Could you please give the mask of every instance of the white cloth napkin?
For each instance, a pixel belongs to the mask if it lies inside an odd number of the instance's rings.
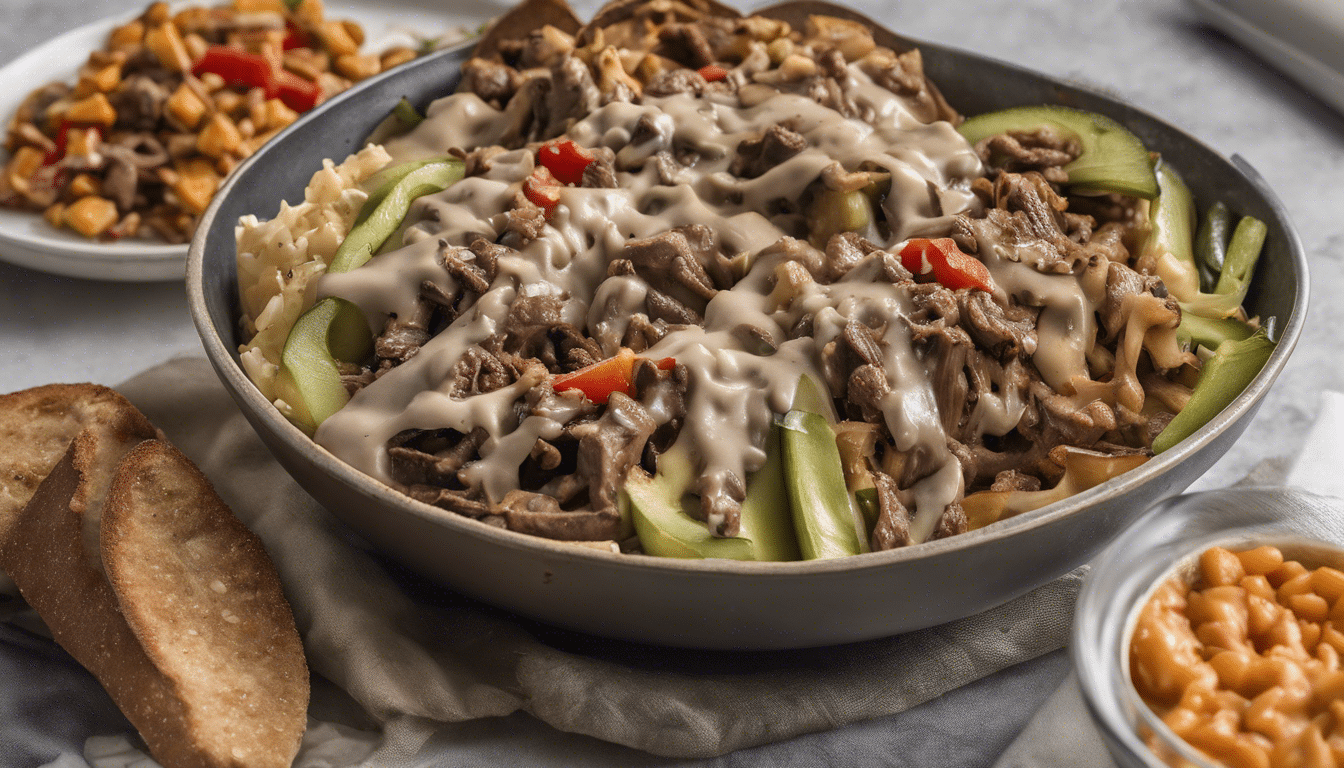
[[[1081,574],[1070,574],[1010,603],[975,617],[894,638],[806,651],[755,653],[696,652],[601,641],[539,628],[543,637],[558,637],[571,651],[538,640],[531,625],[389,569],[292,481],[267,452],[202,359],[182,359],[154,368],[118,388],[213,480],[221,496],[267,545],[293,607],[313,671],[336,687],[316,689],[309,736],[296,766],[432,766],[436,748],[447,746],[467,721],[528,713],[553,728],[667,757],[706,758],[895,713],[1064,646]],[[120,740],[91,739],[82,755],[96,768],[135,765],[144,757]],[[578,738],[574,763],[585,751],[600,756],[604,744]],[[967,711],[958,729],[984,717]],[[337,713],[345,695],[359,704]]]

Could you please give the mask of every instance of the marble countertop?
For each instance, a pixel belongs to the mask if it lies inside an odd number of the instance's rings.
[[[1195,486],[1199,489],[1233,484],[1264,458],[1294,456],[1319,412],[1321,390],[1344,390],[1344,368],[1338,357],[1344,349],[1336,331],[1344,321],[1344,219],[1339,181],[1344,177],[1344,118],[1251,54],[1201,24],[1191,6],[1172,0],[950,0],[940,3],[904,3],[889,9],[882,0],[852,0],[852,5],[906,35],[970,49],[1112,93],[1180,127],[1226,155],[1239,154],[1256,167],[1286,204],[1311,261],[1311,304],[1306,330],[1292,358],[1241,440]],[[114,385],[139,371],[177,355],[202,354],[180,283],[124,284],[57,277],[0,263],[0,393],[52,382],[89,381]],[[145,4],[140,0],[3,0],[5,24],[0,25],[0,66],[59,32],[98,19],[130,13]],[[469,0],[459,7],[466,22],[502,11],[485,0]],[[437,0],[386,0],[387,4],[429,5]],[[574,3],[582,17],[592,12],[595,3]]]

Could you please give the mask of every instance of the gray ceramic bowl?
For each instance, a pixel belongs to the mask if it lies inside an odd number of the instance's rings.
[[[1184,443],[1119,478],[1054,505],[963,535],[914,547],[837,560],[791,563],[685,561],[603,553],[505,531],[408,499],[342,463],[285,420],[246,379],[237,360],[237,296],[234,227],[241,214],[274,215],[281,199],[300,201],[305,183],[324,158],[344,158],[402,96],[421,106],[454,89],[466,48],[440,52],[378,77],[309,113],[237,169],[204,216],[190,250],[187,284],[190,307],[208,356],[243,412],[281,463],[308,492],[382,551],[416,571],[481,600],[566,628],[622,639],[700,648],[797,648],[864,640],[944,623],[1003,603],[1085,562],[1146,507],[1187,487],[1223,454],[1241,433],[1294,347],[1303,326],[1308,291],[1305,256],[1279,201],[1254,171],[1236,157],[1229,161],[1173,126],[1108,97],[1006,64],[941,46],[919,43],[929,74],[958,109],[968,115],[1020,104],[1059,103],[1104,113],[1118,120],[1178,166],[1198,199],[1223,200],[1235,211],[1256,216],[1269,225],[1268,241],[1248,301],[1252,313],[1275,320],[1281,342],[1262,372],[1228,409]],[[802,10],[797,5],[779,7],[775,15],[787,18]]]

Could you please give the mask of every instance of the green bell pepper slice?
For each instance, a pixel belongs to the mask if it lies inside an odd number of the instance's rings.
[[[1253,274],[1267,236],[1267,227],[1261,220],[1245,215],[1239,220],[1227,249],[1223,267],[1213,293],[1201,293],[1190,300],[1181,302],[1182,312],[1189,312],[1208,318],[1223,318],[1232,316],[1243,303],[1248,292]]]
[[[1189,189],[1179,175],[1168,164],[1159,162],[1155,170],[1161,194],[1150,205],[1149,218],[1151,228],[1143,247],[1143,254],[1152,260],[1156,272],[1172,295],[1179,301],[1189,301],[1198,296],[1200,287],[1199,274],[1193,249],[1194,213],[1194,201]]]
[[[704,523],[692,517],[689,510],[700,501],[687,493],[693,482],[694,467],[688,453],[675,446],[659,458],[657,475],[651,478],[640,470],[633,471],[627,480],[624,492],[640,543],[646,553],[657,556],[692,559],[707,558],[766,561],[797,560],[801,557],[783,485],[783,467],[778,426],[773,425],[767,439],[765,464],[748,478],[746,496],[741,506],[740,531],[737,537],[715,537]]]
[[[1062,168],[1068,175],[1068,185],[1072,191],[1083,194],[1099,194],[1113,192],[1151,200],[1159,195],[1159,190],[1147,149],[1137,137],[1114,120],[1099,114],[1054,105],[1042,105],[1012,108],[968,118],[957,129],[972,144],[995,135],[1011,132],[1025,132],[1047,127],[1077,139],[1082,147],[1081,155]]]
[[[382,172],[383,184],[368,198],[357,217],[351,230],[338,248],[327,271],[333,273],[340,273],[352,270],[366,263],[398,229],[408,213],[411,203],[419,197],[441,191],[464,176],[464,164],[456,158],[436,158],[407,163]]]
[[[795,409],[784,416],[781,437],[785,471],[785,486],[793,516],[794,527],[804,559],[833,558],[859,554],[866,550],[863,538],[859,536],[857,513],[851,504],[851,497],[846,486],[841,459],[830,423],[821,414]]]
[[[1218,346],[1213,356],[1205,363],[1189,401],[1181,411],[1155,439],[1152,446],[1153,454],[1160,454],[1191,435],[1214,418],[1236,398],[1251,382],[1267,362],[1275,347],[1264,329],[1260,329],[1246,339],[1225,341]]]
[[[1196,259],[1199,268],[1201,292],[1214,292],[1225,261],[1228,241],[1232,231],[1232,220],[1229,208],[1221,201],[1217,201],[1207,210],[1196,233],[1194,247]]]
[[[1191,349],[1198,345],[1212,351],[1217,350],[1222,343],[1229,341],[1242,341],[1250,337],[1255,331],[1251,326],[1234,318],[1225,318],[1213,319],[1202,317],[1191,312],[1183,312],[1177,332],[1178,340],[1182,346]]]
[[[294,409],[294,419],[300,427],[310,432],[349,401],[349,396],[340,377],[338,361],[359,363],[373,355],[373,336],[363,312],[353,303],[337,297],[330,297],[320,301],[298,318],[287,339],[281,357],[281,377],[290,383],[297,395],[290,404]]]

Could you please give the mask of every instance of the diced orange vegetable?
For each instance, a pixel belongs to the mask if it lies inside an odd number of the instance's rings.
[[[45,153],[33,146],[24,146],[15,151],[6,169],[6,179],[13,188],[20,189],[28,189],[27,181],[45,162]]]
[[[144,24],[137,19],[113,30],[109,37],[108,46],[115,50],[135,49],[142,45],[145,32]]]
[[[712,82],[724,80],[728,74],[728,70],[721,66],[716,64],[710,64],[699,69],[698,72],[707,82]]]
[[[60,202],[57,202],[46,208],[43,214],[45,220],[54,228],[59,228],[63,222],[63,216],[66,205]]]
[[[162,23],[148,30],[145,36],[145,45],[155,56],[163,66],[171,70],[183,72],[191,70],[191,60],[187,52],[184,40],[176,26],[171,23]]]
[[[573,141],[566,139],[560,139],[543,144],[537,151],[538,162],[549,170],[560,183],[576,185],[580,184],[585,170],[595,159],[593,154]]]
[[[94,196],[88,196],[80,199],[66,207],[63,213],[63,220],[70,227],[86,237],[95,237],[104,232],[116,222],[118,217],[115,205],[110,199]]]
[[[263,118],[258,124],[258,128],[264,131],[276,128],[286,127],[298,119],[298,113],[277,98],[267,100],[263,105]]]
[[[416,58],[417,54],[413,49],[403,46],[399,46],[390,49],[382,54],[380,58],[380,67],[385,71],[410,61]]]
[[[339,74],[353,81],[357,81],[365,79],[381,72],[381,63],[378,57],[373,55],[366,55],[348,54],[336,57],[333,67]]]
[[[194,130],[205,116],[208,110],[207,105],[193,89],[182,82],[174,91],[166,103],[166,107],[170,115],[188,129]]]
[[[84,157],[89,157],[98,151],[102,138],[102,130],[96,126],[86,127],[68,125],[61,130],[64,135],[63,140],[58,142],[58,148],[63,147],[65,156]]]
[[[215,113],[206,123],[199,135],[196,144],[198,151],[207,156],[216,159],[227,153],[233,152],[237,150],[243,139],[242,135],[235,124],[225,114]]]
[[[283,14],[285,9],[282,0],[234,0],[234,6],[237,11],[241,13],[270,13]]]
[[[74,123],[94,125],[110,128],[116,121],[116,111],[103,93],[96,93],[90,96],[75,102],[71,105],[65,116],[65,120]]]
[[[87,173],[79,173],[69,182],[68,191],[73,197],[79,198],[96,195],[100,193],[100,184],[97,178]]]
[[[178,177],[172,187],[187,208],[198,214],[203,213],[209,204],[221,178],[215,171],[213,164],[201,158],[195,158],[177,166]]]
[[[973,288],[993,292],[993,284],[989,271],[982,262],[972,256],[962,253],[951,238],[913,238],[900,252],[903,266],[916,276],[930,277],[949,289]]]
[[[559,201],[562,185],[544,165],[538,165],[523,185],[523,193],[528,200],[542,209],[547,219],[552,216]]]
[[[318,28],[318,33],[326,47],[333,56],[356,55],[359,51],[359,44],[354,40],[345,26],[339,21],[328,21],[321,24]]]
[[[619,392],[629,395],[632,382],[633,368],[639,357],[629,348],[621,348],[615,356],[570,373],[558,375],[552,381],[553,388],[557,391],[576,389],[582,392],[588,400],[598,404],[605,404],[612,393]],[[675,366],[675,359],[665,358],[657,361],[657,367],[663,370],[669,370]]]

